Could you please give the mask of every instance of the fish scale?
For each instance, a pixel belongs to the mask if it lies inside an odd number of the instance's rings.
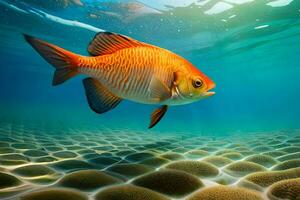
[[[100,67],[99,70],[105,75],[103,76],[97,77],[110,89],[113,91],[118,90],[125,93],[125,95],[129,95],[136,96],[144,94],[142,91],[146,91],[151,79],[148,77],[152,77],[151,68],[151,61],[148,57],[144,56],[144,51],[148,49],[142,49],[136,48],[138,49],[125,49],[115,53],[115,54],[104,56],[106,57],[102,58],[110,61],[107,67]],[[102,74],[97,72],[98,69],[95,70],[89,70],[84,72],[92,76],[96,74]],[[123,85],[123,88],[127,88],[127,94],[125,90],[120,90],[120,85]],[[160,70],[164,72],[163,68],[159,70],[155,70],[160,74],[161,74]],[[102,57],[99,57],[98,60],[101,61]],[[127,80],[124,75],[124,74],[127,74]],[[137,56],[131,56],[135,54]],[[110,59],[106,58],[110,56]],[[139,84],[141,80],[142,84]],[[140,59],[144,57],[144,59]]]

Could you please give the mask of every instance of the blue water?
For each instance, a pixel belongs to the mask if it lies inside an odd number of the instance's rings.
[[[300,0],[280,0],[266,1],[234,0],[220,1],[216,0],[152,1],[145,0],[135,1],[120,1],[64,0],[56,1],[18,0],[0,0],[0,92],[0,122],[39,123],[49,125],[64,125],[72,127],[93,127],[126,128],[147,130],[150,114],[156,107],[125,101],[112,111],[101,115],[94,113],[88,106],[81,81],[85,76],[78,76],[60,86],[52,87],[53,68],[32,49],[23,39],[22,33],[30,34],[80,54],[87,55],[87,45],[96,33],[103,30],[123,34],[173,51],[186,58],[216,82],[215,96],[189,105],[171,107],[165,117],[153,130],[158,131],[195,131],[203,133],[228,133],[240,131],[281,130],[300,128],[300,86],[299,82],[300,72]]]

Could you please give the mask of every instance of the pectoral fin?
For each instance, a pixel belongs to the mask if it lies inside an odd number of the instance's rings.
[[[156,102],[161,102],[171,97],[172,95],[170,88],[162,81],[155,77],[154,76],[151,80],[149,87],[149,94],[151,99],[154,99],[158,101]]]
[[[97,113],[101,114],[102,113],[106,112],[116,107],[122,100],[122,99],[112,93],[101,84],[98,80],[91,78],[87,78],[83,80],[83,84],[85,89],[85,91],[90,108]]]
[[[164,105],[160,107],[152,112],[151,117],[151,121],[149,127],[148,127],[149,129],[153,127],[160,121],[167,111],[168,110],[168,106],[166,105]]]

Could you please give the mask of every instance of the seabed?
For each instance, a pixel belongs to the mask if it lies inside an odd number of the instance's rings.
[[[0,131],[0,199],[43,200],[158,200],[176,199],[197,200],[235,200],[286,199],[295,200],[300,198],[300,135],[298,130],[269,132],[232,134],[225,137],[215,137],[193,134],[166,133],[162,134],[141,131],[104,129],[100,130],[89,130],[65,129],[49,129],[18,124],[1,124]]]

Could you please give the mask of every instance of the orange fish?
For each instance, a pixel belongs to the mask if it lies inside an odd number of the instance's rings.
[[[188,104],[213,95],[210,90],[215,87],[215,83],[188,61],[172,52],[162,48],[135,40],[123,35],[107,32],[99,32],[91,42],[88,47],[89,56],[84,56],[76,54],[44,41],[40,40],[28,35],[23,35],[28,43],[49,63],[55,67],[55,71],[53,81],[53,85],[58,85],[78,74],[84,74],[90,77],[84,79],[83,83],[90,108],[97,113],[104,113],[114,108],[124,99],[146,104],[156,104],[161,106],[151,114],[151,121],[149,127],[150,129],[159,122],[166,112],[169,106],[176,105]]]

